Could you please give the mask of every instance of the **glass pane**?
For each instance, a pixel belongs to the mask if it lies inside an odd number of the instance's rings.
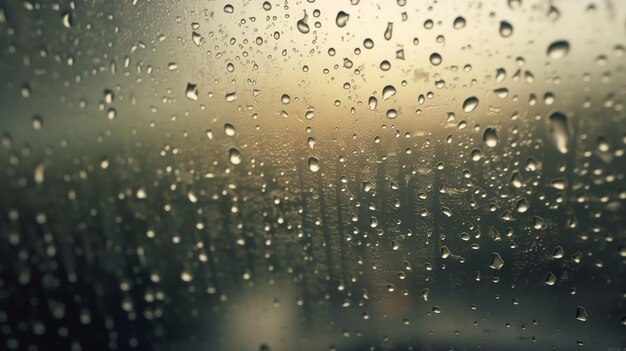
[[[376,1],[372,0],[242,1],[31,1],[0,1],[0,250],[0,349],[17,350],[475,350],[622,350],[626,345],[626,220],[625,3],[620,1]]]

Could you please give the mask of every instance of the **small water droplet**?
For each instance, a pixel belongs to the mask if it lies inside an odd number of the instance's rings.
[[[198,91],[197,86],[196,84],[188,83],[186,89],[186,97],[191,100],[196,101],[198,100]]]
[[[392,22],[388,22],[384,33],[384,37],[386,40],[390,40],[392,37],[393,28],[393,24]]]
[[[466,21],[464,17],[458,16],[460,17],[456,17],[453,23],[453,28],[456,29],[461,29],[465,27],[466,23]]]

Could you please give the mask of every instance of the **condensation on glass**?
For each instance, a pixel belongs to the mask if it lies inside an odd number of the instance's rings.
[[[0,1],[0,349],[7,350],[439,350],[622,350],[626,345],[626,110],[626,4],[621,1],[418,1],[414,0],[186,1],[23,1]]]

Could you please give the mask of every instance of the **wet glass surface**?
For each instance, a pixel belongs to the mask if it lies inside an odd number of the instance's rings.
[[[626,180],[626,110],[626,3],[615,1],[347,1],[55,1],[0,1],[0,350],[177,350],[622,350],[626,345]]]

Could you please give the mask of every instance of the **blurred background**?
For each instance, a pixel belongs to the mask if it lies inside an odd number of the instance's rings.
[[[334,350],[624,350],[626,346],[626,84],[626,2],[605,0],[418,1],[414,0],[184,1],[180,0],[76,1],[0,1],[0,350]]]

